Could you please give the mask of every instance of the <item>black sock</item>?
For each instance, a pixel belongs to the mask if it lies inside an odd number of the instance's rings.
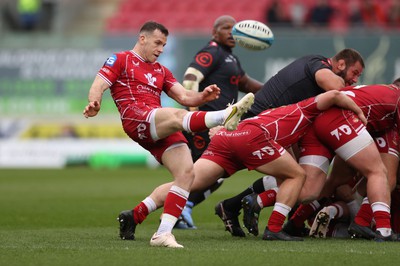
[[[188,200],[189,201],[193,203],[194,205],[195,206],[200,203],[206,199],[206,196],[204,195],[208,195],[212,193],[218,189],[222,184],[223,183],[222,179],[210,186],[206,189],[205,190],[196,192],[190,193]]]
[[[244,197],[253,193],[253,189],[251,186],[239,194],[231,198],[224,200],[224,208],[230,212],[236,213],[240,212],[241,207],[242,209],[241,201],[243,198]]]
[[[258,179],[254,182],[252,186],[255,193],[259,194],[265,191],[264,185],[263,182],[263,178],[259,178],[261,179]]]

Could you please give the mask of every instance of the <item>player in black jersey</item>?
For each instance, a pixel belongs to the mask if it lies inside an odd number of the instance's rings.
[[[307,55],[296,60],[282,69],[265,83],[260,91],[255,94],[255,102],[245,117],[250,117],[258,114],[266,109],[275,108],[284,105],[292,104],[308,98],[313,97],[328,90],[337,89],[356,83],[363,70],[364,66],[363,60],[360,54],[356,51],[352,49],[344,49],[337,54],[332,58],[327,58],[320,55]]]
[[[212,111],[224,109],[227,105],[238,101],[239,91],[246,93],[251,92],[255,93],[262,87],[262,83],[248,76],[242,68],[238,57],[231,52],[235,45],[235,41],[232,36],[232,28],[236,22],[234,18],[228,15],[224,15],[217,18],[213,25],[212,34],[212,39],[202,49],[198,51],[185,73],[183,82],[183,86],[189,90],[201,91],[211,84],[217,84],[221,90],[221,94],[217,100],[208,103],[198,108],[190,108],[190,110]],[[195,228],[191,216],[191,208],[195,205],[203,201],[209,194],[220,186],[222,182],[219,182],[202,192],[192,193],[188,199],[187,205],[179,222],[177,223],[176,228]],[[193,161],[196,161],[207,147],[210,141],[208,131],[196,133],[184,133],[189,142],[189,146],[191,150]]]
[[[355,49],[343,49],[330,59],[320,55],[310,55],[302,57],[296,60],[282,69],[275,75],[268,80],[261,89],[255,95],[255,102],[247,113],[243,117],[243,119],[257,115],[264,110],[294,103],[312,97],[329,90],[336,90],[349,85],[356,83],[362,73],[365,66],[362,56]],[[216,213],[224,222],[226,230],[230,232],[233,236],[246,236],[241,228],[238,219],[239,214],[242,207],[242,199],[253,192],[260,193],[264,190],[264,177],[257,180],[248,188],[241,193],[229,199],[224,200],[217,204],[216,209]]]

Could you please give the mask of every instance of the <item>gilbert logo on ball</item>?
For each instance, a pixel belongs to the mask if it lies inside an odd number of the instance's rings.
[[[269,48],[272,44],[274,40],[274,36],[272,30],[268,26],[261,22],[254,20],[244,20],[237,23],[233,26],[232,33],[233,37],[237,43],[239,45],[250,50],[258,51],[259,50],[263,50]]]

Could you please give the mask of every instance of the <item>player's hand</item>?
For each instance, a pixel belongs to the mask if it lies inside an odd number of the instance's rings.
[[[91,101],[93,102],[89,102],[87,106],[85,107],[83,111],[83,116],[84,114],[85,118],[96,116],[100,109],[100,105],[99,101]]]
[[[225,127],[221,126],[215,126],[217,127],[210,128],[209,131],[209,135],[210,139],[220,130]]]
[[[204,101],[211,101],[219,98],[220,92],[220,88],[215,84],[214,84],[207,86],[202,92]]]
[[[367,126],[367,120],[363,112],[362,111],[358,113],[357,114],[359,118],[365,126],[366,124]]]

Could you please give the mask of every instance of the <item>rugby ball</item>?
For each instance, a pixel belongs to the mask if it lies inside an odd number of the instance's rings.
[[[237,43],[239,45],[247,49],[257,51],[266,49],[270,47],[274,41],[274,37],[273,33],[269,27],[263,23],[255,20],[244,20],[235,24],[232,29],[232,33],[233,37]]]

